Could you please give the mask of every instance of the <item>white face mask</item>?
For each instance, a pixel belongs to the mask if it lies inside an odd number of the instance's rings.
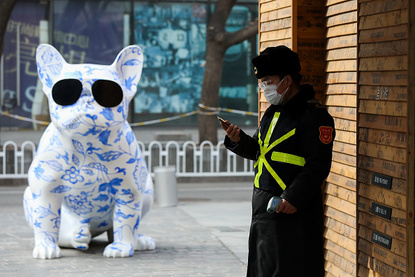
[[[277,91],[278,88],[281,84],[285,78],[285,77],[276,85],[268,85],[269,81],[265,81],[258,84],[258,85],[264,92],[264,96],[269,103],[275,105],[279,105],[281,102],[286,92],[288,91],[289,87],[282,93],[280,95]]]

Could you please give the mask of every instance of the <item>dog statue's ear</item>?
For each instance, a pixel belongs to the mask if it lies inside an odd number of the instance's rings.
[[[122,50],[120,52],[112,65],[115,69],[119,76],[120,81],[124,91],[129,100],[133,98],[136,93],[138,84],[141,77],[142,70],[143,64],[143,52],[140,47],[134,45],[128,46]]]
[[[39,78],[43,84],[45,93],[49,92],[61,73],[62,69],[66,63],[66,62],[59,52],[52,46],[47,44],[42,44],[37,47],[36,54],[36,58],[38,73]]]

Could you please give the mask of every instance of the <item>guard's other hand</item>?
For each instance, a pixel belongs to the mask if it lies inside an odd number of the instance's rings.
[[[284,199],[283,198],[282,202],[279,207],[277,211],[277,213],[293,214],[293,213],[297,212],[297,208],[295,207],[286,200]]]

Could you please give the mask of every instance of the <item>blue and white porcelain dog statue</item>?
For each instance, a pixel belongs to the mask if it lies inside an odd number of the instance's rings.
[[[139,235],[138,229],[141,219],[153,204],[153,183],[144,159],[132,130],[127,121],[128,107],[136,92],[137,85],[140,79],[143,63],[143,51],[137,46],[128,46],[119,53],[112,65],[107,66],[91,64],[68,64],[54,47],[43,43],[37,48],[36,57],[39,77],[43,85],[43,90],[48,99],[51,122],[45,131],[39,143],[37,153],[30,167],[28,177],[29,186],[24,193],[24,208],[27,222],[34,228],[35,245],[33,252],[33,258],[49,259],[61,257],[60,246],[87,250],[92,237],[108,232],[112,242],[106,246],[103,255],[107,257],[125,257],[132,256],[135,250],[147,250],[156,248],[152,237]]]

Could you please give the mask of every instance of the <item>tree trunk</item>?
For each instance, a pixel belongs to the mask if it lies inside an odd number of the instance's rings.
[[[10,16],[14,6],[17,1],[18,0],[1,0],[0,3],[0,57],[1,57],[3,53],[3,49],[4,37],[5,35],[8,22]]]
[[[218,107],[219,93],[223,68],[223,63],[225,51],[216,41],[211,41],[207,43],[206,60],[204,76],[202,87],[202,92],[200,102],[204,105],[210,107]],[[207,140],[215,144],[217,143],[217,124],[216,114],[214,114],[210,111],[202,108],[199,108],[199,141],[201,142]]]

